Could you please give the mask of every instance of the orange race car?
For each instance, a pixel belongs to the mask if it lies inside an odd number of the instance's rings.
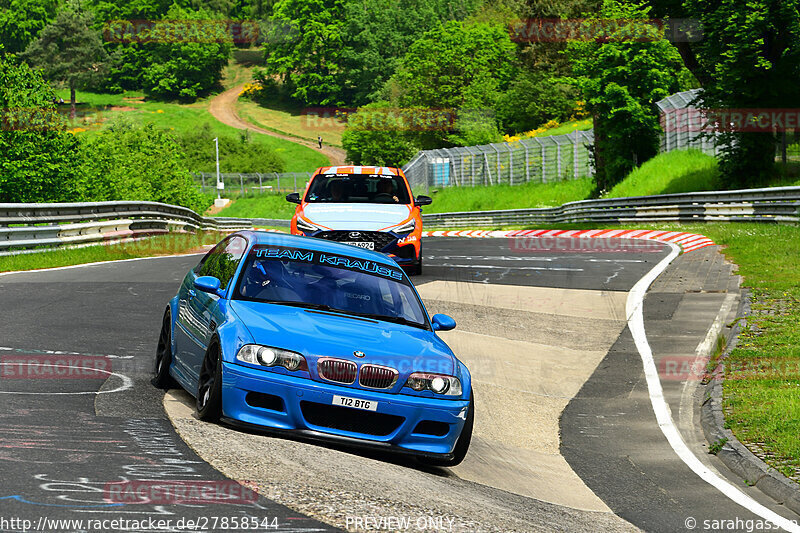
[[[291,233],[336,241],[384,253],[391,257],[411,274],[420,274],[422,269],[422,252],[421,239],[422,225],[421,206],[428,205],[432,202],[430,197],[420,195],[415,199],[405,176],[401,169],[389,167],[346,166],[320,167],[314,173],[303,194],[293,193],[286,196],[287,201],[299,204],[291,221]]]

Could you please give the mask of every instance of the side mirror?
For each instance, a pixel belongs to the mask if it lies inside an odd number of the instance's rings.
[[[453,329],[456,327],[456,323],[454,319],[448,315],[442,314],[435,314],[432,318],[433,331],[448,331]]]
[[[194,279],[194,287],[201,291],[217,295],[220,295],[220,289],[221,283],[219,279],[213,276],[202,276]]]
[[[296,193],[291,193],[286,195],[286,201],[297,204],[301,204],[301,201],[299,193],[294,192]]]
[[[415,206],[421,207],[422,206],[430,205],[432,202],[432,198],[423,195],[419,195],[414,202]]]

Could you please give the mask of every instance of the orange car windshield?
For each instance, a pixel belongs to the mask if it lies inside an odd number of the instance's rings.
[[[410,204],[407,186],[403,178],[398,176],[373,175],[361,174],[332,174],[330,175],[317,175],[313,180],[305,198],[305,202],[349,203]]]

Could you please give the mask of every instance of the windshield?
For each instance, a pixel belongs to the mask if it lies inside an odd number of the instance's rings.
[[[361,259],[303,249],[267,246],[256,246],[251,251],[241,272],[233,299],[288,305],[343,313],[351,315],[395,322],[428,329],[426,315],[418,297],[399,267],[394,267]]]
[[[347,174],[327,175],[321,174],[314,177],[305,199],[306,202],[353,203],[371,203],[410,204],[408,190],[404,179],[398,176],[355,174]]]

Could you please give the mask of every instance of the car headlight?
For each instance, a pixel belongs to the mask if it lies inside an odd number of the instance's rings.
[[[297,229],[306,232],[315,232],[323,229],[312,223],[306,219],[300,216],[298,216],[296,224],[297,225]]]
[[[236,359],[246,363],[270,367],[281,366],[291,371],[307,370],[307,364],[305,358],[300,354],[293,352],[272,347],[252,344],[249,344],[242,347],[237,354]]]
[[[413,232],[416,228],[416,219],[411,218],[409,221],[394,227],[390,230],[397,234],[408,233]]]
[[[421,373],[412,373],[404,386],[412,389],[418,391],[430,390],[436,394],[451,396],[460,396],[462,393],[462,387],[459,379],[453,376],[439,374]]]

